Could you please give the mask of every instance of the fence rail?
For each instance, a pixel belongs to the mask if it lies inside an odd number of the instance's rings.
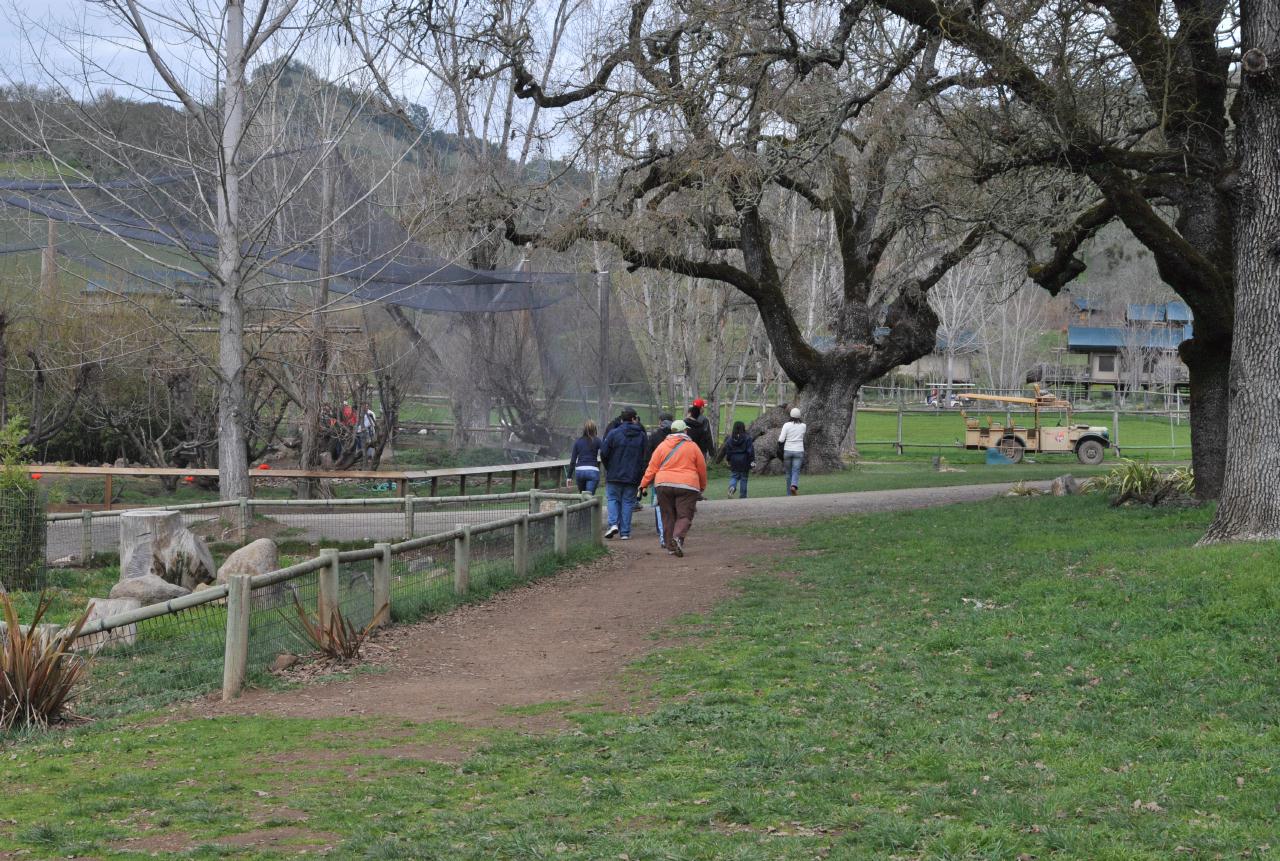
[[[181,695],[198,695],[220,688],[224,699],[234,698],[281,653],[306,648],[290,618],[298,604],[327,626],[333,608],[358,627],[413,619],[480,589],[489,589],[528,577],[533,564],[564,558],[574,546],[602,545],[600,497],[532,492],[495,495],[502,502],[520,504],[519,511],[454,511],[460,518],[473,517],[448,529],[350,550],[322,549],[317,556],[260,575],[235,575],[226,582],[164,602],[94,620],[84,627],[74,646],[98,655],[86,697],[94,711],[107,712],[157,705]]]
[[[399,496],[406,497],[414,484],[428,484],[430,497],[438,496],[440,481],[458,481],[459,495],[466,496],[468,481],[484,479],[487,493],[492,491],[495,478],[507,478],[514,493],[521,474],[530,474],[534,488],[538,490],[543,480],[559,475],[569,462],[566,458],[504,465],[492,465],[424,470],[386,471],[355,470],[337,471],[286,469],[250,470],[250,493],[258,482],[278,479],[353,480],[372,480],[395,482]],[[103,509],[110,510],[113,503],[113,479],[118,478],[153,478],[218,477],[218,470],[206,468],[99,467],[31,464],[23,468],[30,474],[99,477],[105,479]]]

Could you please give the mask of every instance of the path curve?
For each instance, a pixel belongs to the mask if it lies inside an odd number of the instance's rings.
[[[209,714],[254,714],[303,717],[386,716],[420,721],[449,720],[478,725],[529,725],[528,719],[512,718],[508,708],[548,703],[625,705],[617,680],[623,667],[661,644],[652,635],[681,614],[704,612],[733,593],[733,582],[760,569],[771,569],[786,543],[751,529],[843,514],[909,509],[988,499],[1005,492],[1010,485],[986,485],[706,502],[700,505],[685,559],[672,558],[658,547],[649,508],[640,513],[630,542],[611,541],[608,558],[498,595],[483,603],[465,606],[443,616],[381,633],[370,653],[386,672],[356,675],[283,692],[252,690],[235,702],[206,705]]]

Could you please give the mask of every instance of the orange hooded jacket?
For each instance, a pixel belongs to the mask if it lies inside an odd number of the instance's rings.
[[[671,433],[659,445],[651,457],[640,487],[645,488],[651,485],[673,485],[695,489],[701,492],[706,490],[707,484],[706,460],[698,447],[686,434]],[[674,449],[674,454],[668,459]]]

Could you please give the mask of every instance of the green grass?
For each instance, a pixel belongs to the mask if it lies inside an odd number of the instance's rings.
[[[1280,546],[1260,544],[1194,549],[1209,510],[1110,509],[1101,498],[1013,499],[942,509],[839,519],[790,533],[799,543],[780,563],[797,578],[754,577],[739,598],[672,628],[682,638],[640,662],[634,671],[653,707],[640,715],[584,710],[571,733],[533,735],[387,720],[234,719],[106,724],[29,740],[0,754],[7,794],[0,849],[27,849],[31,857],[82,855],[143,858],[155,849],[129,851],[128,837],[164,833],[189,857],[279,857],[326,833],[341,858],[562,859],[1151,859],[1262,856],[1275,844],[1277,718],[1275,629],[1280,620]],[[285,845],[254,849],[217,847],[217,839],[300,815],[307,819]],[[392,747],[411,743],[474,749],[462,766],[404,757]]]
[[[1116,465],[1110,462],[1096,467],[1083,466],[1070,457],[1043,458],[1049,463],[1026,463],[1018,465],[989,466],[973,457],[953,459],[953,454],[945,454],[948,466],[962,471],[940,473],[926,460],[862,463],[838,473],[822,475],[801,475],[800,490],[803,495],[981,484],[1053,479],[1067,472],[1080,478],[1105,473]],[[753,476],[749,480],[749,496],[754,497],[775,497],[787,494],[784,476]],[[722,465],[716,465],[709,469],[707,498],[718,499],[726,496],[730,471]],[[971,456],[980,453],[960,452]]]

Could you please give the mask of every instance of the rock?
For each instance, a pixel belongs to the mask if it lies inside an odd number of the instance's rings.
[[[1052,480],[1049,493],[1053,496],[1064,496],[1077,495],[1079,492],[1079,484],[1072,475],[1067,474]]]
[[[217,583],[226,583],[233,575],[259,575],[275,570],[279,567],[277,544],[272,540],[265,537],[254,541],[232,553],[217,572]],[[251,593],[252,604],[256,607],[272,606],[281,603],[287,585],[282,582],[265,587],[253,589]]]
[[[86,649],[93,654],[107,647],[117,647],[135,644],[137,637],[137,624],[130,624],[108,630],[80,637],[74,644],[76,649]],[[142,606],[142,602],[135,598],[101,598],[92,600],[86,624],[133,610]]]
[[[141,576],[122,579],[110,591],[110,598],[135,598],[143,605],[155,604],[188,594],[191,590],[169,582],[153,574],[146,574]]]
[[[77,557],[70,555],[68,555],[55,560],[50,563],[50,567],[57,568],[65,568],[73,566],[77,563]]]
[[[268,538],[261,538],[250,543],[232,553],[217,571],[216,583],[226,583],[232,575],[259,575],[275,570],[279,567],[278,560],[279,555],[276,543]]]
[[[299,658],[295,655],[287,653],[281,653],[276,656],[272,663],[271,668],[271,672],[281,672],[294,666],[299,662]]]
[[[119,457],[114,463],[113,466],[116,468],[128,468],[129,465],[127,459],[123,457]]]

